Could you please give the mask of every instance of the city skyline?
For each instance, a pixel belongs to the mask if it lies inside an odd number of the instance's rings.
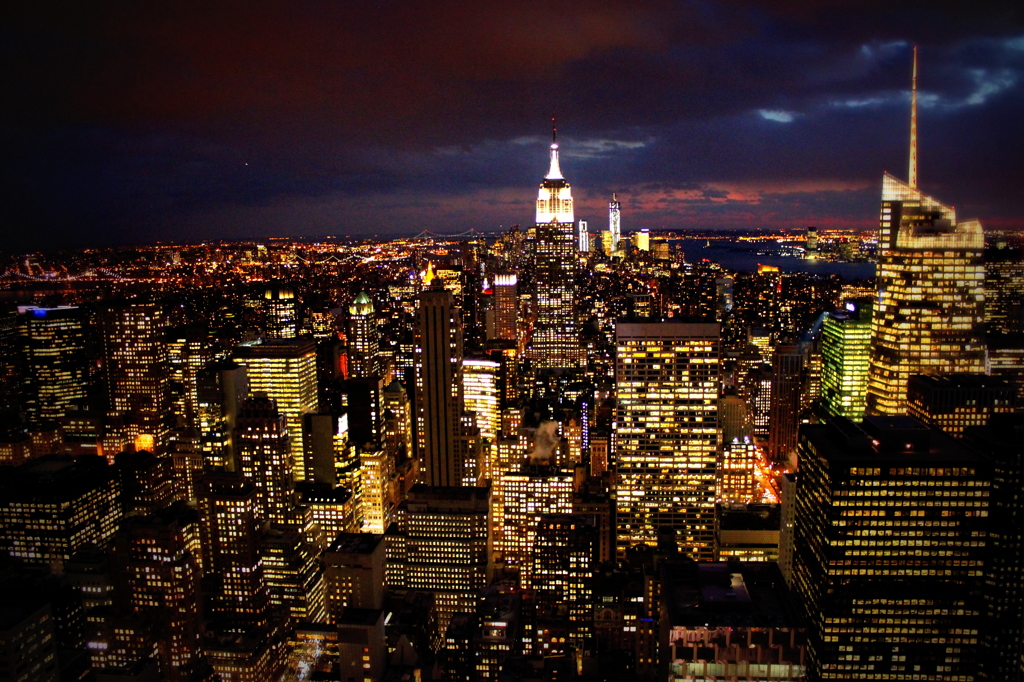
[[[1019,9],[1006,2],[954,7],[906,4],[834,8],[795,3],[764,8],[742,2],[705,5],[607,2],[569,8],[554,19],[537,3],[504,12],[453,1],[437,8],[416,4],[341,11],[326,4],[272,10],[258,4],[240,12],[210,8],[179,15],[156,8],[80,9],[58,17],[24,9],[6,30],[25,51],[8,61],[15,104],[3,113],[6,156],[16,172],[6,187],[12,249],[278,236],[414,233],[426,228],[449,233],[531,223],[526,185],[537,176],[536,151],[551,116],[558,117],[564,161],[574,179],[577,216],[600,232],[613,193],[622,203],[622,229],[872,228],[880,169],[904,176],[911,47],[920,45],[919,96],[920,186],[930,194],[956,200],[960,214],[978,217],[989,230],[1021,228],[1020,167],[1024,24]]]

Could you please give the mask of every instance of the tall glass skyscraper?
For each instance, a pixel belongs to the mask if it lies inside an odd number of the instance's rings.
[[[877,277],[878,298],[872,323],[872,344],[867,392],[868,414],[906,414],[906,382],[911,375],[984,371],[985,349],[980,336],[984,319],[984,235],[979,221],[957,222],[955,211],[917,189],[916,56],[915,50],[909,180],[906,184],[888,173],[884,173],[879,235]]]
[[[616,364],[617,400],[614,437],[619,480],[616,490],[617,522],[617,546],[620,554],[632,544],[656,545],[660,527],[675,529],[680,550],[699,560],[713,559],[716,482],[716,453],[719,435],[717,419],[720,363],[719,324],[662,322],[656,323],[618,323],[616,331],[617,355]]]
[[[871,337],[872,301],[866,300],[858,302],[848,302],[844,311],[828,314],[825,318],[822,330],[822,404],[829,415],[843,416],[855,421],[862,420],[865,410],[868,366]]]

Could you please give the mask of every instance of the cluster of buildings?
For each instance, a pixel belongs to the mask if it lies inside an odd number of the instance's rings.
[[[361,256],[299,269],[282,257],[252,278],[253,254],[233,264],[220,248],[216,268],[175,256],[161,282],[222,277],[215,295],[184,286],[172,295],[152,286],[129,300],[24,300],[0,317],[0,599],[0,680],[564,680],[1012,680],[1021,676],[1024,609],[1020,488],[1024,474],[1023,260],[1013,242],[987,250],[981,227],[918,190],[913,160],[909,183],[884,175],[876,283],[760,270],[735,274],[713,263],[688,264],[671,243],[642,231],[624,239],[618,197],[610,203],[608,230],[595,239],[577,218],[554,140],[531,226],[498,237],[363,244]]]

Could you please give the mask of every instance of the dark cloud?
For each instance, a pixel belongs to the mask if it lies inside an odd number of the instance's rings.
[[[70,242],[414,230],[426,222],[460,229],[530,221],[533,186],[545,167],[545,121],[558,115],[567,171],[575,187],[581,214],[600,222],[611,190],[635,197],[631,224],[655,227],[794,223],[872,224],[881,170],[904,174],[910,44],[921,45],[921,177],[928,191],[993,225],[1024,227],[1020,121],[1024,112],[1024,28],[1019,2],[746,1],[676,2],[655,0],[489,3],[442,0],[435,2],[99,2],[19,3],[0,28],[3,107],[0,134],[6,158],[4,192],[11,249]]]

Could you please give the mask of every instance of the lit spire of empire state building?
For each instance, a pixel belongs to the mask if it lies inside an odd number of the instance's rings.
[[[557,143],[557,131],[553,129],[549,170],[540,186],[536,206],[536,229],[535,272],[537,317],[528,353],[538,367],[553,368],[576,368],[581,365],[584,357],[580,339],[576,308],[576,281],[580,264],[575,242],[573,202],[569,183],[563,177],[559,162],[559,147]]]
[[[878,248],[877,282],[878,296],[872,321],[872,335],[867,388],[867,410],[869,414],[897,415],[906,413],[907,380],[913,375],[985,371],[985,351],[980,332],[984,317],[984,235],[979,221],[957,221],[955,210],[924,194],[917,186],[917,52],[915,47],[912,80],[910,155],[907,184],[885,172],[883,182]]]

